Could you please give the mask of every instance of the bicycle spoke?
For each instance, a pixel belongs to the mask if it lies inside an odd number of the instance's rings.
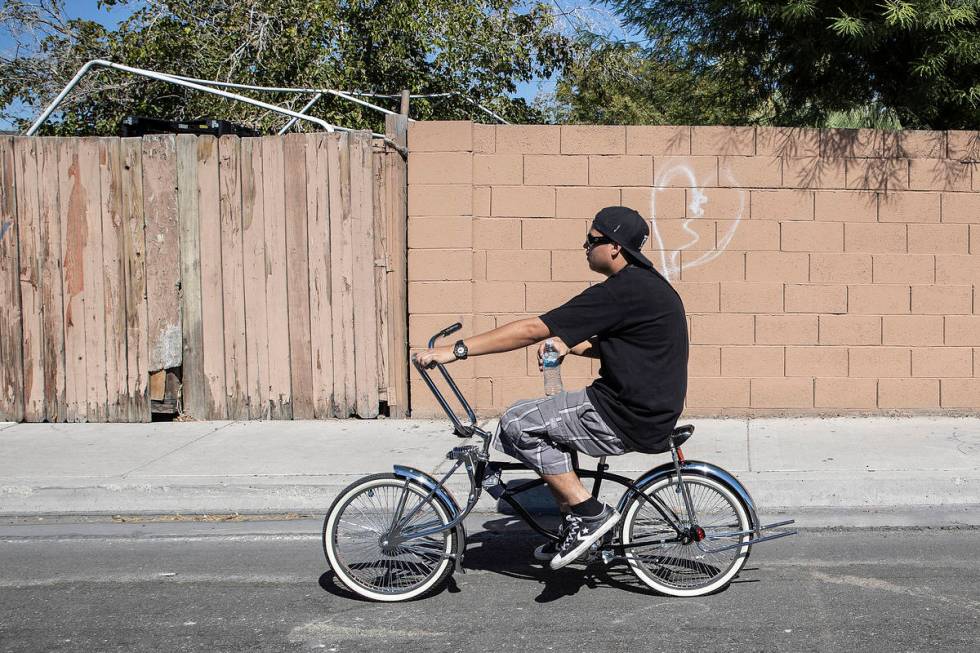
[[[659,543],[653,542],[627,550],[627,557],[666,586],[681,589],[689,589],[707,585],[737,562],[741,552],[737,549],[714,553],[692,540]],[[682,495],[678,493],[677,479],[673,478],[661,485],[648,496],[679,517],[681,528],[685,529],[695,523],[709,533],[713,531],[721,533],[741,530],[739,515],[730,499],[707,482],[685,475],[684,485],[688,492],[694,514],[689,515]],[[641,542],[648,539],[666,539],[667,528],[662,517],[652,505],[642,502],[638,507],[631,525],[630,542]],[[737,536],[730,539],[738,541]]]
[[[382,545],[393,524],[400,504],[403,517],[414,511],[402,525],[404,535],[442,526],[449,521],[443,512],[437,511],[434,499],[427,499],[422,489],[394,479],[378,483],[352,495],[344,505],[339,508],[340,514],[334,521],[333,541],[335,555],[352,580],[369,590],[382,593],[400,593],[409,591],[428,581],[434,573],[438,573],[447,555],[446,547],[449,532],[442,532],[406,541],[390,549]]]

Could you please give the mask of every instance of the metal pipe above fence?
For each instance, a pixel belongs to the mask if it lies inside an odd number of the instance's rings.
[[[321,126],[326,132],[333,132],[337,130],[352,131],[348,129],[335,126],[321,119],[310,116],[274,105],[223,90],[213,88],[165,74],[118,64],[109,61],[96,59],[85,64],[63,90],[30,127],[24,135],[33,136],[41,126],[61,103],[68,94],[93,67],[101,67],[113,69],[177,85],[239,101],[271,111],[290,116],[299,120],[306,120]]]
[[[331,124],[321,119],[296,111],[234,93],[211,87],[197,81],[191,81],[185,78],[110,62],[106,60],[97,59],[90,61],[83,65],[69,83],[36,120],[24,134],[31,137],[57,108],[72,89],[79,84],[80,80],[95,67],[108,68],[188,88],[238,101],[270,111],[289,116],[296,120],[305,120],[318,125],[326,132],[344,131],[351,132],[356,130]],[[404,156],[407,156],[408,151],[386,135],[372,132],[372,136],[380,138]],[[206,83],[225,84],[220,82],[211,82],[207,80],[199,80]],[[322,92],[331,92],[325,88]]]

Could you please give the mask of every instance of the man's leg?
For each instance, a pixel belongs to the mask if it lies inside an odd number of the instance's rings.
[[[566,517],[563,521],[562,536],[550,565],[555,570],[576,559],[594,542],[617,523],[620,516],[614,509],[599,502],[584,488],[572,465],[572,458],[568,450],[573,449],[592,456],[621,454],[626,450],[616,436],[592,414],[582,419],[590,411],[594,412],[584,390],[567,393],[563,392],[548,398],[520,402],[507,410],[501,418],[494,444],[497,449],[520,460],[539,473],[553,494]]]
[[[556,474],[542,474],[541,476],[550,489],[563,513],[569,512],[569,507],[586,501],[591,498],[591,494],[586,490],[575,471]]]

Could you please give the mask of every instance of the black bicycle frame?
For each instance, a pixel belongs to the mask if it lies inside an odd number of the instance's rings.
[[[451,407],[425,368],[412,356],[412,363],[451,421],[456,435],[467,438],[479,433],[485,439],[484,454],[488,453],[490,442],[489,435],[477,426],[475,413],[443,364],[437,362],[431,366],[438,369],[462,407],[469,422],[465,424]],[[680,518],[656,497],[649,497],[639,489],[631,479],[609,472],[604,456],[600,458],[596,471],[579,469],[577,452],[571,451],[573,467],[580,478],[594,478],[592,495],[597,498],[603,480],[607,479],[617,483],[632,491],[635,496],[651,504],[677,534],[677,539],[668,541],[679,541],[687,532],[680,525]],[[557,535],[540,525],[533,517],[514,497],[528,490],[545,484],[539,477],[514,488],[506,488],[499,498],[505,501],[533,529],[548,538],[557,541]],[[497,472],[508,470],[534,471],[522,464],[514,462],[486,462],[485,455],[471,472],[471,497],[482,489],[482,484],[488,466],[492,465]],[[457,322],[434,335],[428,342],[429,348],[433,348],[438,339],[447,337],[461,328],[462,324]],[[663,540],[651,541],[640,540],[626,545],[616,545],[621,549],[663,542]],[[424,501],[431,499],[437,489],[433,488]],[[600,549],[614,547],[605,544]],[[437,484],[442,487],[446,479]]]
[[[650,504],[677,533],[677,537],[665,541],[679,541],[685,532],[679,525],[680,518],[656,497],[647,497],[629,478],[607,471],[608,466],[601,460],[596,471],[580,469],[575,464],[575,470],[580,479],[594,478],[592,496],[597,499],[602,482],[607,479],[633,491],[634,495]],[[539,478],[530,480],[515,487],[504,490],[499,499],[507,503],[523,521],[540,534],[554,541],[558,540],[557,535],[540,524],[534,517],[515,497],[523,493],[546,484]],[[494,462],[492,467],[501,471],[533,471],[522,463]],[[638,540],[627,545],[617,544],[604,544],[598,549],[630,548],[664,542],[664,540],[649,541],[645,540]]]

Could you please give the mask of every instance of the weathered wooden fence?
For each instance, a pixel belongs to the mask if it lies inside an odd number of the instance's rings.
[[[68,139],[3,137],[0,147],[0,419],[35,421],[149,421],[148,379],[153,371],[181,367],[183,412],[199,419],[299,419],[377,415],[383,401],[395,416],[407,412],[405,309],[404,163],[399,154],[365,133],[302,134],[245,139],[234,137],[158,136],[141,139],[95,138]]]

